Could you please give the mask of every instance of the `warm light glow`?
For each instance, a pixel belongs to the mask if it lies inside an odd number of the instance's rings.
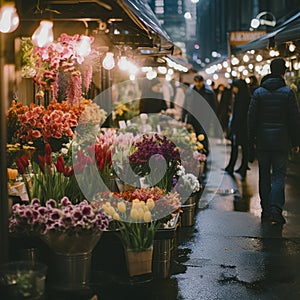
[[[212,80],[211,79],[207,79],[206,82],[209,86],[210,85],[212,84]]]
[[[251,71],[254,67],[253,64],[249,64],[248,67]]]
[[[32,40],[33,44],[39,47],[45,47],[49,45],[53,42],[54,39],[53,34],[53,29],[52,31],[53,26],[53,22],[49,21],[42,21],[41,20],[40,25],[35,31],[32,36]]]
[[[245,80],[248,85],[250,82],[250,78],[247,77]]]
[[[296,48],[295,44],[294,43],[290,43],[289,47],[289,51],[292,52],[294,52]]]
[[[159,66],[158,68],[158,72],[162,74],[167,74],[167,68],[163,66]]]
[[[157,72],[153,70],[150,71],[146,73],[146,78],[150,80],[151,80],[157,77]]]
[[[234,57],[233,57],[231,61],[232,65],[236,65],[240,63],[239,62],[238,58]]]
[[[13,4],[6,4],[2,6],[0,12],[0,32],[5,33],[9,33],[15,31],[19,24],[19,17]]]
[[[219,76],[216,74],[214,74],[213,77],[214,80],[218,80]]]
[[[91,42],[90,37],[82,35],[79,42],[78,42],[76,46],[76,50],[78,54],[79,55],[84,57],[90,54],[91,50]]]
[[[237,72],[233,70],[231,74],[232,74],[233,77],[237,77]]]
[[[184,18],[187,19],[191,19],[192,17],[192,16],[190,12],[186,12],[184,15]]]
[[[111,52],[107,52],[102,64],[103,68],[107,70],[110,70],[114,68],[115,67],[114,54]]]
[[[174,70],[172,69],[168,69],[167,73],[171,75],[175,74],[174,73]]]
[[[257,19],[255,18],[251,20],[251,27],[255,29],[259,27],[260,25],[260,21]]]
[[[165,78],[167,81],[171,81],[172,80],[172,76],[170,74],[166,74]]]
[[[230,75],[227,71],[225,74],[225,78],[230,78]]]
[[[130,74],[130,77],[129,77],[131,81],[134,81],[136,77],[134,74]]]
[[[242,74],[245,76],[247,76],[249,72],[247,71],[249,70],[244,69],[246,70],[243,70]]]
[[[249,63],[249,59],[250,60],[248,55],[244,55],[243,57],[243,61],[247,63],[248,61]]]
[[[128,62],[126,56],[121,56],[118,62],[118,66],[120,70],[124,71],[127,70],[128,66]]]
[[[227,67],[229,66],[227,61],[224,61],[223,63],[223,67],[225,68],[229,68]]]
[[[256,56],[256,60],[259,62],[260,62],[264,59],[263,58],[260,54]]]

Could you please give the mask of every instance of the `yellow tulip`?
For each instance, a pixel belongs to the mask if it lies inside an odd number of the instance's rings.
[[[154,200],[151,198],[148,199],[146,204],[149,210],[152,210],[154,208],[155,204]]]
[[[130,212],[130,217],[135,220],[138,220],[138,210],[134,208],[132,208]]]
[[[117,205],[118,211],[121,213],[125,213],[126,211],[126,204],[123,202],[119,202]]]
[[[114,207],[110,206],[106,209],[108,209],[108,214],[112,216],[117,212],[115,210]]]
[[[137,210],[138,214],[138,219],[141,220],[143,219],[144,214],[144,210],[141,208],[140,208]]]
[[[112,217],[114,218],[112,219],[119,221],[120,219],[120,218],[119,214],[115,212]]]
[[[140,203],[140,200],[136,198],[137,199],[132,200],[132,203]]]
[[[148,212],[145,212],[143,217],[144,221],[148,223],[151,222],[152,216],[150,211],[146,211]]]

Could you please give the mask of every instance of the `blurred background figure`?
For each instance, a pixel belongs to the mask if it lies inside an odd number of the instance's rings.
[[[176,112],[175,115],[175,119],[179,121],[180,120],[182,120],[183,110],[183,106],[185,98],[186,91],[187,91],[189,87],[189,83],[185,82],[184,83],[176,82],[175,89],[175,94],[173,104],[174,102],[174,108]]]
[[[161,81],[157,78],[155,78],[151,80],[146,79],[142,80],[141,93],[141,98],[139,107],[140,113],[158,113],[168,108],[166,102],[163,97],[163,87]]]
[[[249,89],[250,97],[252,97],[253,93],[259,86],[259,82],[256,76],[255,75],[251,75],[249,78],[250,81],[248,85]]]
[[[250,96],[247,84],[244,80],[240,79],[233,82],[232,87],[232,113],[229,121],[228,132],[228,136],[231,141],[231,152],[230,159],[225,171],[231,175],[233,175],[235,166],[238,156],[238,147],[241,146],[242,153],[241,164],[239,168],[235,172],[239,173],[243,179],[245,178],[248,167],[248,141],[247,118],[248,110],[250,102]]]
[[[212,89],[205,84],[204,78],[200,75],[196,75],[194,78],[194,84],[188,90],[186,94],[184,106],[187,110],[183,110],[183,121],[184,121],[192,125],[195,131],[196,135],[204,134],[205,138],[203,143],[204,147],[208,150],[209,148],[207,134],[204,130],[200,123],[194,116],[192,113],[199,110],[199,95],[203,97],[209,105],[216,114],[217,107],[216,103],[215,94]],[[209,120],[204,120],[202,124],[209,124]]]
[[[216,95],[217,111],[217,115],[223,131],[224,135],[224,137],[228,137],[227,136],[228,123],[231,111],[231,90],[226,88],[224,84],[219,84],[216,90],[215,91]]]

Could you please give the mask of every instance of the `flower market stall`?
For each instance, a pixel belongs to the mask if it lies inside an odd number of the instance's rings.
[[[25,6],[24,1],[16,1],[21,25],[14,34],[15,56],[15,77],[13,81],[18,85],[18,93],[11,98],[2,90],[3,98],[8,99],[1,131],[7,127],[1,142],[1,169],[5,171],[5,185],[1,187],[1,199],[8,199],[7,187],[10,197],[9,209],[6,201],[1,201],[1,227],[10,229],[1,233],[3,257],[20,259],[14,251],[7,253],[7,241],[16,248],[36,249],[41,252],[41,260],[48,266],[47,283],[51,289],[66,291],[88,289],[95,268],[103,263],[101,256],[102,244],[111,247],[110,242],[116,237],[121,246],[118,255],[126,258],[126,277],[133,283],[141,274],[165,278],[169,276],[171,255],[176,230],[180,223],[191,226],[185,211],[194,212],[201,188],[201,177],[208,152],[203,145],[204,135],[197,136],[189,126],[175,119],[171,108],[159,114],[140,114],[135,102],[141,98],[140,82],[143,78],[156,72],[152,69],[146,73],[132,63],[144,64],[145,58],[159,60],[168,67],[168,55],[177,54],[179,50],[147,11],[142,16],[132,3],[141,5],[141,1],[29,1]],[[122,64],[128,58],[126,65],[131,71],[129,83],[117,85],[119,81],[126,81],[116,64],[122,69]],[[31,37],[33,27],[40,21],[40,25]],[[50,12],[52,21],[41,19],[48,18]],[[28,243],[22,245],[25,238]]]

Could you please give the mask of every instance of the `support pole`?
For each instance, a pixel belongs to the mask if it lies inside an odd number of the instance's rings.
[[[5,46],[5,41],[4,34],[0,33],[0,83],[1,87],[0,108],[0,179],[0,243],[0,263],[8,262],[8,201],[7,178],[7,157],[6,152],[7,130],[6,114],[7,106],[7,99],[5,83],[4,76],[5,54],[4,50]]]

